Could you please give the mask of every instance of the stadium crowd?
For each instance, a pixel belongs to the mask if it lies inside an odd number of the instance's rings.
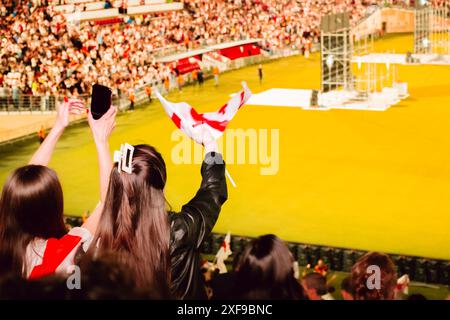
[[[168,65],[157,63],[154,58],[159,49],[173,46],[191,49],[200,46],[228,41],[256,38],[264,39],[261,46],[269,51],[286,47],[309,48],[313,42],[318,41],[320,16],[329,12],[338,12],[349,8],[353,24],[364,16],[366,6],[370,3],[365,0],[339,0],[331,1],[321,0],[305,1],[281,0],[235,0],[231,1],[184,0],[185,10],[144,16],[125,17],[123,23],[108,25],[99,25],[92,22],[70,23],[43,0],[28,1],[8,0],[0,4],[0,38],[1,42],[0,57],[0,86],[16,97],[21,93],[36,95],[56,95],[75,96],[89,92],[90,83],[97,82],[110,86],[116,94],[129,92],[148,83],[161,82],[170,77],[174,81],[175,71]]]

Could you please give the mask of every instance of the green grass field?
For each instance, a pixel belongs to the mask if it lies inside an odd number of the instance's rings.
[[[259,164],[230,164],[228,168],[238,185],[235,190],[229,183],[229,199],[224,206],[215,231],[253,236],[274,232],[285,240],[446,259],[450,258],[450,67],[434,66],[400,66],[398,70],[399,80],[408,82],[411,97],[385,112],[337,110],[322,112],[288,108],[253,106],[243,107],[228,128],[280,129],[279,172],[272,176],[261,176]],[[241,81],[245,79],[254,93],[273,88],[320,88],[319,54],[314,54],[308,60],[300,56],[282,59],[264,65],[264,80],[262,86],[258,83],[256,66],[222,74],[218,89],[208,80],[203,89],[188,87],[181,93],[172,93],[168,99],[175,101],[186,101],[201,111],[213,111],[229,99],[229,94],[239,90]],[[150,105],[118,116],[116,129],[111,140],[111,150],[117,149],[122,142],[151,144],[157,147],[166,160],[168,172],[167,198],[174,209],[178,209],[194,195],[200,182],[199,164],[178,165],[171,162],[171,152],[176,143],[170,139],[175,128],[157,101]],[[51,165],[58,173],[63,185],[65,197],[65,213],[80,216],[84,211],[93,209],[99,198],[96,154],[87,124],[83,123],[68,128],[57,147]],[[1,184],[13,169],[26,163],[38,146],[37,141],[28,141],[1,148],[0,179]],[[376,43],[377,52],[395,49],[398,53],[412,49],[412,35],[390,37]]]

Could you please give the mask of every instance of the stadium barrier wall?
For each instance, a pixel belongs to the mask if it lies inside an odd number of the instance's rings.
[[[329,267],[331,271],[351,272],[351,268],[360,257],[367,253],[367,251],[336,247],[293,242],[287,242],[290,251],[300,267],[304,267],[310,264],[313,268],[321,258]],[[450,285],[450,265],[448,261],[444,260],[426,258],[406,255],[389,254],[397,268],[398,276],[408,274],[411,280],[419,283],[430,284]],[[204,240],[201,249],[202,254],[209,255],[215,255],[221,246],[226,235],[219,233],[213,233]],[[254,238],[245,236],[236,235],[232,235],[230,243],[231,250],[233,253],[228,262],[241,253],[244,249]],[[82,225],[82,217],[66,216],[66,223],[73,227]]]
[[[414,11],[405,9],[393,8],[384,8],[382,11],[382,15],[381,28],[384,33],[408,33],[414,31]],[[382,25],[385,24],[385,26]]]

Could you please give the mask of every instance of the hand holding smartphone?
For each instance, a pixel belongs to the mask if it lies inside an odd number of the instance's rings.
[[[91,112],[94,119],[97,120],[101,118],[109,109],[112,103],[112,90],[104,85],[94,84],[93,87],[91,99]]]

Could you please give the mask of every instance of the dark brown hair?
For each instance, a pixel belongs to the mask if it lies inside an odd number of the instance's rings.
[[[114,251],[120,262],[126,265],[136,283],[136,287],[144,289],[151,286],[163,294],[169,291],[170,273],[170,256],[169,251],[170,231],[167,214],[165,198],[163,190],[166,182],[166,170],[165,163],[161,155],[153,147],[146,145],[136,145],[132,161],[132,174],[118,172],[116,163],[111,172],[109,185],[102,215],[88,257],[97,256],[109,251]]]
[[[313,289],[316,291],[317,295],[322,296],[326,294],[327,294],[328,290],[326,278],[322,275],[318,273],[314,272],[305,275],[302,280],[308,289]]]
[[[280,239],[274,235],[269,234],[260,237],[252,241],[245,249],[241,255],[237,267],[237,271],[234,291],[232,299],[246,299],[250,300],[261,299],[265,300],[270,299],[306,299],[302,288],[297,280],[294,276],[294,271],[293,267],[294,259],[286,244]]]
[[[35,238],[61,238],[66,232],[63,215],[63,195],[61,186],[55,172],[47,167],[38,165],[28,165],[15,170],[7,180],[3,188],[0,203],[0,276],[10,272],[24,276],[27,269],[25,257],[28,244]]]
[[[386,254],[374,252],[370,252],[361,257],[354,265],[351,270],[351,287],[352,287],[355,300],[393,300],[395,297],[395,291],[397,280],[397,275],[396,268],[390,257]],[[368,279],[372,274],[369,270],[369,266],[377,266],[380,270],[380,288],[369,288],[367,284]]]

